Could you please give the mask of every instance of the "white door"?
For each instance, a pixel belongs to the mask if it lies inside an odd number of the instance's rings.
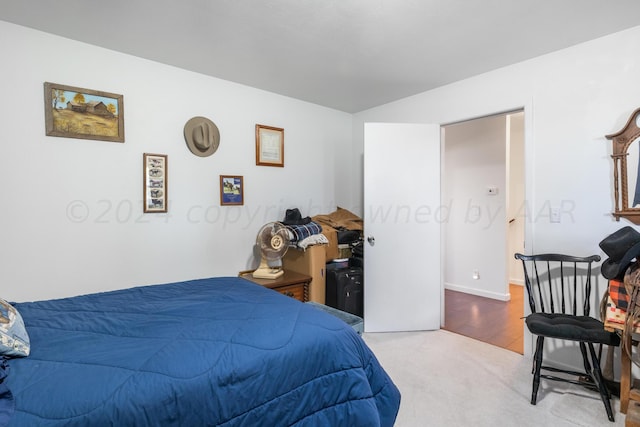
[[[413,124],[366,123],[364,130],[364,269],[364,332],[381,332],[427,330],[439,329],[441,325],[441,292],[440,225],[446,218],[446,209],[441,206],[440,193],[440,125]]]

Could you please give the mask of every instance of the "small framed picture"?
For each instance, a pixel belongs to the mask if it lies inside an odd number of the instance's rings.
[[[167,212],[168,202],[168,194],[167,190],[168,172],[167,155],[161,154],[157,154],[143,153],[143,170],[144,174],[143,178],[144,186],[144,213],[163,213]]]
[[[256,124],[256,165],[269,166],[284,167],[284,129],[280,128]]]
[[[243,176],[234,176],[220,175],[220,205],[244,205],[243,187]]]
[[[124,142],[124,116],[123,95],[46,82],[44,82],[44,96],[46,135],[51,136],[120,142]]]

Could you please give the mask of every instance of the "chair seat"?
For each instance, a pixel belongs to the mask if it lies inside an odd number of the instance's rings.
[[[603,322],[588,316],[576,316],[557,313],[533,313],[526,317],[525,321],[528,328],[532,334],[561,339],[576,341],[588,341],[594,343],[617,346],[620,341],[618,335],[612,332],[605,331]]]

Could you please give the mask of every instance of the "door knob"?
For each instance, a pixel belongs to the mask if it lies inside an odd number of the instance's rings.
[[[370,245],[370,246],[374,246],[375,244],[375,237],[371,236],[369,236],[368,235],[367,240]]]

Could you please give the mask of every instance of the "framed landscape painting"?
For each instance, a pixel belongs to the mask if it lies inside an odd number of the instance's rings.
[[[109,141],[114,142],[124,142],[124,116],[123,95],[46,82],[44,82],[44,96],[46,135],[51,136]]]

